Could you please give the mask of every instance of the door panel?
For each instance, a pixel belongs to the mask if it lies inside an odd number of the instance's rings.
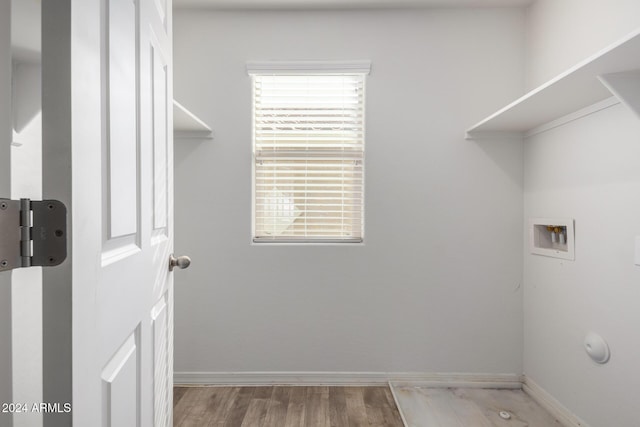
[[[103,408],[103,414],[102,427],[139,426],[140,414],[138,403],[140,401],[139,388],[140,379],[139,364],[139,357],[137,341],[137,334],[131,334],[102,371]]]
[[[108,132],[106,136],[108,151],[108,201],[109,207],[108,234],[109,238],[134,234],[137,230],[137,193],[139,172],[138,167],[137,91],[136,4],[131,0],[108,0],[107,5],[108,13],[106,19],[107,36],[105,41],[106,75],[105,81],[108,95],[105,108],[108,113],[106,118]]]
[[[151,32],[151,65],[153,88],[152,87],[153,109],[152,117],[153,125],[153,142],[154,198],[154,228],[166,236],[166,231],[168,216],[168,207],[167,192],[168,188],[167,175],[168,130],[167,121],[168,98],[167,93],[168,85],[167,66],[155,34]]]
[[[169,421],[170,412],[168,407],[170,400],[169,396],[170,388],[167,379],[170,373],[169,364],[169,355],[170,347],[168,341],[169,337],[168,332],[170,326],[169,321],[167,303],[168,298],[165,295],[156,305],[152,310],[151,316],[152,320],[153,348],[153,355],[154,365],[153,369],[154,389],[155,398],[154,403],[154,426],[162,427],[171,425]]]
[[[157,8],[157,14],[162,24],[165,28],[166,30],[166,16],[167,4],[167,0],[154,0],[155,3]]]

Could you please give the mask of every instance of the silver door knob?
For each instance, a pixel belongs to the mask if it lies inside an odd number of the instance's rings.
[[[181,269],[185,269],[189,267],[191,263],[191,259],[187,256],[180,256],[176,258],[173,254],[170,255],[169,266],[169,270],[172,271],[176,267],[180,268]]]

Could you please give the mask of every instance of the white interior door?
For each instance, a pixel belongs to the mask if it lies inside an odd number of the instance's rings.
[[[173,247],[173,177],[171,31],[171,0],[67,0],[43,3],[43,197],[62,200],[69,210],[70,244],[68,260],[61,267],[45,269],[43,283],[44,402],[71,403],[72,412],[59,411],[44,415],[45,426],[114,426],[168,426],[172,424],[173,280],[167,264]]]

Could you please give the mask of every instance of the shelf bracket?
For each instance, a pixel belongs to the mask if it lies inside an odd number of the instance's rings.
[[[465,135],[465,140],[470,140],[477,141],[488,140],[492,141],[499,140],[521,140],[524,136],[523,132],[499,131],[478,131],[468,130]]]
[[[205,123],[175,100],[173,102],[174,126],[174,139],[187,139],[198,140],[213,139],[213,133],[211,128]]]
[[[597,77],[603,85],[627,107],[639,117],[640,117],[640,70],[632,70],[632,71],[604,74]]]

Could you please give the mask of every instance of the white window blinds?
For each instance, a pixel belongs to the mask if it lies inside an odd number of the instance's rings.
[[[363,237],[364,176],[364,74],[306,74],[302,75],[253,75],[254,111],[254,241],[289,242],[361,242]]]

